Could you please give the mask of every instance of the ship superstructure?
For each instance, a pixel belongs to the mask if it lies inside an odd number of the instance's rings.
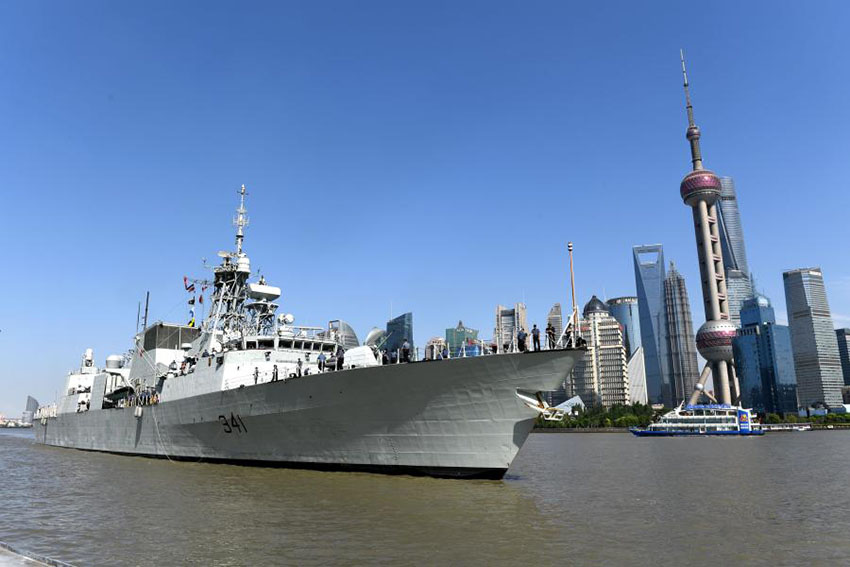
[[[69,373],[65,391],[56,404],[37,410],[36,440],[49,445],[168,458],[419,473],[445,476],[502,477],[540,414],[551,419],[555,412],[543,401],[542,393],[558,388],[584,350],[556,349],[531,353],[513,353],[404,364],[382,364],[381,354],[373,344],[345,349],[345,323],[333,320],[325,326],[299,326],[291,314],[277,314],[281,290],[260,278],[252,282],[250,259],[243,249],[246,216],[244,185],[237,210],[235,251],[219,252],[220,264],[213,268],[213,280],[195,282],[213,287],[209,314],[199,327],[161,322],[146,325],[127,354],[109,356],[103,369],[95,366],[92,350],[87,350],[79,369]]]

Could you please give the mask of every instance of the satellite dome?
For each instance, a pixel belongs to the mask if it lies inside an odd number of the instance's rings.
[[[608,313],[608,308],[606,304],[602,301],[594,294],[585,306],[583,312],[584,317],[586,318],[592,313]]]
[[[696,170],[687,174],[683,179],[680,186],[680,194],[686,205],[693,206],[699,198],[704,200],[710,205],[714,203],[720,194],[721,188],[721,184],[717,175],[713,172],[709,170]]]

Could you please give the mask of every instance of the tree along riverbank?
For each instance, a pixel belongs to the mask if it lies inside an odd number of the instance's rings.
[[[615,405],[609,408],[598,406],[581,408],[573,407],[573,413],[567,415],[560,421],[550,421],[538,418],[534,428],[539,431],[548,430],[563,430],[567,429],[585,432],[600,432],[627,431],[629,427],[645,427],[660,415],[670,410],[665,409],[659,410],[653,410],[650,405],[638,404],[631,405]]]
[[[808,417],[801,417],[792,413],[787,413],[783,415],[773,413],[769,413],[763,416],[759,415],[762,419],[763,423],[772,424],[789,423],[787,424],[808,423],[812,424],[813,428],[826,428],[824,427],[817,427],[832,425],[834,429],[850,427],[850,414],[842,414],[830,413],[824,416],[813,415]]]

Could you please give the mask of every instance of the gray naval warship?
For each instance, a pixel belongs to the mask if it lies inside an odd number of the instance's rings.
[[[107,356],[104,367],[95,366],[92,349],[85,350],[79,369],[69,372],[63,393],[54,404],[40,407],[36,412],[35,440],[46,445],[121,454],[184,460],[428,475],[441,477],[502,478],[531,431],[536,417],[559,419],[564,411],[548,406],[542,394],[560,387],[583,352],[582,348],[558,348],[536,352],[505,352],[443,360],[388,364],[375,344],[343,349],[345,341],[338,321],[321,327],[296,326],[292,314],[277,315],[280,289],[251,276],[250,259],[243,250],[244,229],[247,224],[244,185],[237,214],[235,252],[219,252],[220,264],[212,268],[210,313],[199,326],[157,322],[143,327],[127,354]]]

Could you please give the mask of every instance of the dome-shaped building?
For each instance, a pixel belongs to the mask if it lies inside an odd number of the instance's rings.
[[[591,299],[585,304],[583,311],[583,317],[588,318],[591,313],[608,313],[608,306],[595,295],[593,295]]]
[[[584,307],[582,319],[579,324],[582,339],[586,342],[587,351],[582,359],[578,361],[571,375],[572,395],[578,395],[588,405],[602,405],[608,407],[613,405],[630,403],[630,391],[628,377],[628,363],[621,325],[609,312],[606,304],[594,294]]]

